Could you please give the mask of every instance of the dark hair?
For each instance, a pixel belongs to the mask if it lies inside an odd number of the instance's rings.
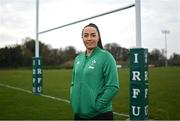
[[[100,32],[97,26],[98,25],[96,25],[92,23],[91,23],[87,25],[83,28],[82,33],[83,36],[83,32],[86,27],[94,27],[97,31],[99,36],[99,40],[97,44],[98,47],[102,49],[103,49],[102,43],[101,40]]]

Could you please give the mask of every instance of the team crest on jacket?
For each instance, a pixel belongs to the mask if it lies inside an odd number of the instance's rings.
[[[88,67],[90,69],[94,69],[96,67],[94,67],[96,63],[96,62],[95,58]]]
[[[80,61],[77,61],[76,65],[77,63],[77,65],[80,64]]]

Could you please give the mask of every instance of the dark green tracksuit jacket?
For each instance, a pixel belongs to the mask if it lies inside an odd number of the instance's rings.
[[[119,83],[116,65],[116,63],[113,57],[108,51],[101,49],[98,47],[96,47],[90,56],[86,56],[85,52],[77,56],[74,62],[73,73],[73,74],[70,91],[70,99],[71,103],[74,113],[78,115],[83,118],[91,118],[101,113],[107,112],[108,111],[112,111],[112,99],[115,95],[117,92],[119,88]]]

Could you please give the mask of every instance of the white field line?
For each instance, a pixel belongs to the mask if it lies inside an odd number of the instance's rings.
[[[8,85],[0,83],[0,86],[12,89],[17,90],[23,92],[29,93],[32,94],[32,91],[27,90],[20,88]],[[40,96],[48,98],[55,100],[62,101],[63,102],[70,103],[70,101],[65,99],[55,97],[43,94],[40,94]]]
[[[32,91],[31,91],[24,89],[12,86],[0,83],[1,88],[2,87],[5,87],[10,89],[17,90],[23,92],[29,93],[32,94]],[[43,94],[40,94],[40,96],[48,98],[55,100],[64,102],[69,103],[70,103],[70,101],[66,99],[55,97]],[[129,117],[129,115],[116,112],[113,112],[113,114],[120,116]]]

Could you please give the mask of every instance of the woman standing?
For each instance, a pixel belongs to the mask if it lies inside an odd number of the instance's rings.
[[[100,33],[98,27],[94,24],[91,23],[83,28],[82,33],[82,39],[86,48],[86,51],[76,57],[74,63],[72,79],[70,91],[70,99],[73,111],[75,114],[75,120],[84,120],[88,119],[93,120],[113,120],[112,105],[112,99],[116,94],[118,91],[119,87],[119,83],[116,65],[116,63],[113,57],[108,51],[104,50],[102,46]]]

